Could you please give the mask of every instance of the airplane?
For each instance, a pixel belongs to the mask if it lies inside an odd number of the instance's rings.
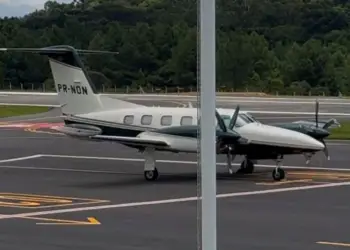
[[[150,107],[104,96],[98,94],[78,54],[79,52],[88,54],[105,53],[83,50],[77,50],[70,46],[62,45],[43,48],[2,48],[0,51],[13,51],[37,53],[48,56],[50,66],[64,119],[65,126],[56,129],[72,137],[88,140],[105,141],[111,141],[141,150],[144,154],[145,161],[144,168],[144,176],[146,180],[151,181],[157,180],[159,174],[155,164],[155,151],[161,151],[193,153],[197,153],[198,140],[197,136],[198,126],[200,121],[197,116],[198,108],[158,107]],[[314,153],[324,149],[324,145],[317,140],[303,133],[273,126],[262,124],[251,119],[243,113],[239,113],[239,106],[235,109],[217,109],[215,114],[217,125],[216,131],[217,139],[216,145],[218,154],[226,154],[228,172],[232,174],[232,162],[237,154],[246,156],[238,172],[252,173],[254,168],[254,161],[260,159],[271,159],[276,160],[276,167],[272,172],[273,179],[277,181],[284,179],[285,175],[282,165],[284,155],[307,153]]]

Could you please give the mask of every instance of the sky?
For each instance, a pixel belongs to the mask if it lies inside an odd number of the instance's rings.
[[[35,10],[36,9],[42,9],[46,0],[0,0],[0,19],[1,17],[10,16],[22,16],[31,12]],[[57,2],[70,2],[73,0],[57,0]]]

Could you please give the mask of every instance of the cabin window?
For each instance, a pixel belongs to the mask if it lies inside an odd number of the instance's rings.
[[[152,116],[150,115],[143,115],[141,119],[141,124],[144,125],[151,125],[152,121]]]
[[[163,116],[161,119],[161,125],[164,126],[170,126],[172,123],[172,116]]]
[[[181,118],[181,122],[180,122],[182,126],[185,125],[192,125],[192,120],[194,119],[190,116],[185,116]]]
[[[132,115],[127,115],[126,117],[125,115],[124,122],[126,124],[132,124],[134,121],[134,116]]]

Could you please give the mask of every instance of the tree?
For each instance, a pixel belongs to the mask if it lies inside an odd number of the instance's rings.
[[[43,47],[52,45],[65,44],[84,49],[118,51],[120,55],[87,56],[83,58],[95,83],[101,88],[102,84],[107,88],[121,88],[139,86],[145,88],[156,85],[158,88],[173,87],[189,88],[197,83],[197,53],[198,49],[197,18],[197,2],[191,0],[76,0],[68,4],[46,1],[43,10],[36,11],[22,18],[0,18],[0,45],[10,47]],[[261,91],[285,94],[328,93],[334,95],[350,93],[350,32],[349,28],[350,16],[350,4],[342,0],[311,1],[291,0],[242,0],[230,1],[218,0],[217,8],[217,85],[238,91]],[[52,78],[46,59],[28,54],[8,53],[0,55],[0,82],[5,79],[11,82],[13,87],[19,87],[20,83],[41,86],[43,82],[50,83]]]

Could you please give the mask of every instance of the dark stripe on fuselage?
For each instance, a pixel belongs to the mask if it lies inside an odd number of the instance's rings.
[[[241,155],[247,155],[249,159],[275,159],[280,155],[287,155],[300,154],[308,152],[313,153],[311,152],[315,152],[318,150],[301,150],[300,148],[290,147],[281,147],[258,144],[250,144],[242,145],[243,144],[236,146],[235,151],[236,154]]]
[[[136,137],[139,133],[144,132],[136,129],[132,129],[131,125],[130,128],[123,128],[115,126],[115,127],[108,126],[95,124],[80,122],[66,120],[64,121],[66,125],[73,124],[91,125],[94,126],[98,127],[102,130],[102,134],[101,135],[115,136],[119,136]]]

